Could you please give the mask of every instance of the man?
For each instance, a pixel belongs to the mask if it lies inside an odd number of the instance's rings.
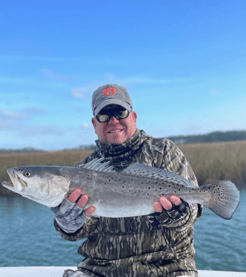
[[[78,271],[66,270],[63,276],[92,276],[123,277],[192,276],[197,276],[194,258],[195,251],[193,245],[193,224],[201,215],[203,208],[199,205],[191,205],[174,195],[166,197],[162,196],[152,204],[156,213],[146,216],[141,216],[122,218],[93,217],[94,206],[83,209],[88,200],[89,195],[85,194],[77,187],[60,206],[51,209],[55,217],[55,227],[58,233],[64,238],[71,241],[87,238],[77,251],[86,258],[78,266]],[[114,84],[107,84],[94,91],[92,98],[92,108],[93,114],[92,123],[98,137],[96,150],[89,156],[83,160],[76,163],[76,166],[82,166],[96,158],[103,157],[110,161],[116,171],[121,171],[134,162],[139,162],[154,167],[165,169],[178,174],[190,181],[193,186],[198,186],[196,178],[184,155],[173,142],[164,138],[154,138],[137,129],[136,125],[137,115],[132,109],[132,104],[129,94],[124,87]]]

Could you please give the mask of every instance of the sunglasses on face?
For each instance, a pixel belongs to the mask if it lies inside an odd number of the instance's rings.
[[[101,123],[108,122],[113,115],[117,120],[124,119],[128,117],[130,113],[131,112],[125,109],[120,110],[118,109],[112,109],[110,110],[104,110],[102,111],[97,115],[96,116],[97,121]]]

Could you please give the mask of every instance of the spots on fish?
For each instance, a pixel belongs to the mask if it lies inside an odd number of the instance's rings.
[[[184,189],[190,189],[190,193],[193,189],[188,187],[184,183],[178,184],[168,180],[173,180],[178,181],[176,179],[171,177],[164,180],[162,174],[151,173],[153,172],[149,171],[149,176],[146,176],[146,171],[142,176],[130,174],[128,176],[124,176],[113,174],[110,177],[109,173],[102,173],[106,177],[101,179],[97,178],[96,183],[100,182],[106,189],[108,183],[109,186],[108,188],[117,193],[134,196],[135,198],[138,194],[139,197],[147,197],[155,195],[170,195],[170,193],[176,194],[180,192]],[[157,178],[151,178],[150,174],[158,177],[162,177],[158,180]],[[135,188],[138,183],[139,189]],[[113,187],[110,186],[114,185]],[[107,180],[104,179],[107,178]]]

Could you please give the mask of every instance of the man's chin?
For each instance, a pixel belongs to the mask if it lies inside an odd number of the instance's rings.
[[[107,142],[109,143],[118,144],[122,143],[127,140],[126,136],[122,130],[121,132],[112,134],[108,133],[107,136]]]

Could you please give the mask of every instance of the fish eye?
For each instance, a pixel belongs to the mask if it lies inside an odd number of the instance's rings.
[[[30,177],[31,175],[31,173],[29,172],[25,172],[23,175],[26,177]]]

